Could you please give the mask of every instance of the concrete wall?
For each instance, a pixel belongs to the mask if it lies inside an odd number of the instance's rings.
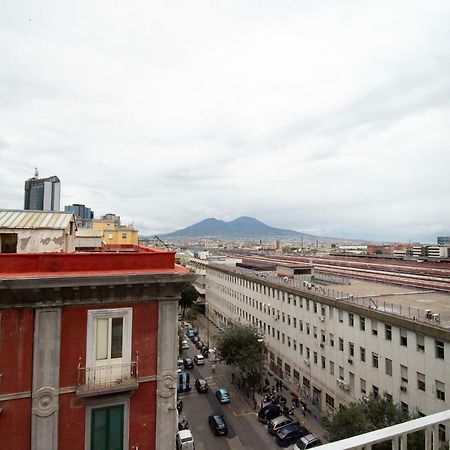
[[[34,253],[57,252],[75,252],[75,238],[74,234],[70,235],[69,230],[37,229],[9,229],[1,228],[0,233],[16,233],[18,236],[17,253]]]

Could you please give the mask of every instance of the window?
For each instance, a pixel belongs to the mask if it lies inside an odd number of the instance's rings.
[[[306,347],[306,356],[309,361],[310,358],[310,348],[308,347]]]
[[[401,371],[401,381],[404,383],[408,383],[408,370],[406,366],[401,365],[400,367]]]
[[[91,450],[115,448],[113,449],[121,450],[125,448],[127,439],[124,420],[127,414],[127,404],[117,404],[109,406],[96,408],[90,407],[88,410],[88,423],[90,426],[87,431]]]
[[[372,335],[378,335],[378,322],[374,319],[371,320],[372,326]]]
[[[322,369],[325,369],[326,365],[326,358],[323,356],[321,356],[321,365]]]
[[[280,340],[280,332],[281,331],[277,330],[277,340]]]
[[[407,346],[407,330],[404,329],[400,329],[400,345],[403,346]]]
[[[284,324],[285,320],[285,314],[283,311],[282,316],[282,321]]]
[[[376,385],[372,385],[372,389],[373,395],[375,398],[378,397],[379,393],[379,389]]]
[[[298,371],[294,369],[293,371],[293,375],[294,379],[298,380],[299,381],[300,379],[300,375]]]
[[[343,323],[343,312],[342,310],[338,310],[338,318],[340,323]]]
[[[334,335],[330,333],[329,335],[330,345],[330,346],[334,347]]]
[[[424,391],[426,390],[425,379],[425,375],[421,373],[417,372],[417,388],[422,391]]]
[[[349,326],[353,327],[354,325],[354,314],[350,313],[348,313],[348,316]]]
[[[385,372],[387,375],[392,376],[392,360],[385,358]]]
[[[344,380],[344,368],[341,366],[339,366],[339,378],[342,380]]]
[[[321,330],[321,342],[324,343],[325,343],[326,338],[325,335],[325,331],[323,330]]]
[[[401,402],[401,406],[402,410],[406,413],[405,414],[409,413],[409,408],[407,403],[403,402]]]
[[[318,361],[318,356],[317,352],[314,351],[313,354],[313,360],[316,365]]]
[[[120,308],[116,309],[108,309],[88,310],[87,345],[86,365],[89,367],[106,366],[112,365],[120,367],[123,364],[129,364],[131,361],[131,338],[132,308]],[[111,377],[116,375],[109,373],[112,371],[105,371],[105,376]]]
[[[317,327],[315,326],[313,326],[313,334],[316,339],[317,337]]]
[[[307,322],[306,324],[306,334],[309,335],[310,333],[310,326]]]
[[[303,354],[303,344],[299,344],[299,351],[302,356]]]
[[[297,324],[297,320],[294,316],[293,318],[293,327],[296,328]]]
[[[334,375],[334,363],[335,362],[331,361],[329,363],[329,370],[331,375]]]
[[[378,368],[378,354],[373,352],[372,355],[372,365],[374,368]]]
[[[360,329],[361,331],[365,331],[365,317],[360,316]]]
[[[127,237],[127,233],[122,233],[122,239],[126,239]]]
[[[315,301],[313,304],[313,309],[314,313],[317,313],[318,309],[317,304]]]
[[[361,347],[360,348],[360,358],[362,362],[365,362],[366,360],[366,352],[365,348]]]
[[[391,325],[389,325],[385,324],[385,339],[391,341],[392,339],[392,329]]]
[[[310,380],[304,376],[303,379],[303,385],[309,389],[310,387]]]
[[[440,400],[445,401],[445,385],[443,382],[436,380],[436,397]]]
[[[352,358],[354,355],[354,344],[351,342],[349,342],[349,354]]]
[[[339,338],[339,349],[340,351],[344,351],[344,342],[343,338]]]
[[[366,394],[366,381],[364,379],[360,378],[360,389],[362,394]]]
[[[435,354],[436,358],[443,359],[444,359],[445,355],[444,344],[444,342],[439,340],[435,340]]]
[[[17,248],[18,234],[16,233],[1,233],[0,236],[0,253],[17,253]]]
[[[297,342],[294,338],[293,343],[293,348],[295,352],[297,349]]]
[[[425,350],[425,346],[424,335],[420,334],[416,334],[417,347],[417,351],[424,352]]]
[[[290,377],[291,371],[291,366],[289,364],[285,363],[285,371]]]
[[[325,397],[326,405],[331,408],[334,409],[334,398],[327,393],[326,392]]]

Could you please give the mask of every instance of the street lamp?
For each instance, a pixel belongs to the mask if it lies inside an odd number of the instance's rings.
[[[263,375],[264,355],[264,348],[263,346],[264,340],[263,336],[262,338],[257,339],[257,341],[260,345],[261,349],[261,356],[260,375],[260,385],[261,403],[261,407],[263,407],[263,397],[264,393],[263,386],[263,379],[262,381]]]

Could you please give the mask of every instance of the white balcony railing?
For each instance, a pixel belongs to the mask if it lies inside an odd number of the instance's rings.
[[[409,434],[422,430],[425,430],[425,443],[424,450],[438,450],[441,443],[439,440],[439,424],[446,425],[446,442],[450,445],[450,410],[446,410],[438,413],[433,414],[396,425],[331,443],[318,447],[322,450],[370,450],[374,444],[382,442],[391,441],[393,450],[407,450],[407,438]]]
[[[98,393],[103,393],[111,391],[119,391],[136,389],[138,384],[138,362],[135,361],[130,363],[100,366],[96,367],[82,367],[78,364],[78,371],[77,394],[81,396],[84,395],[94,395]]]

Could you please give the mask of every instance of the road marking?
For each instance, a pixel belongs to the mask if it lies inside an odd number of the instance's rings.
[[[232,412],[235,417],[247,416],[252,415],[256,415],[256,413],[252,411],[240,413],[235,413],[237,412],[233,411]]]

